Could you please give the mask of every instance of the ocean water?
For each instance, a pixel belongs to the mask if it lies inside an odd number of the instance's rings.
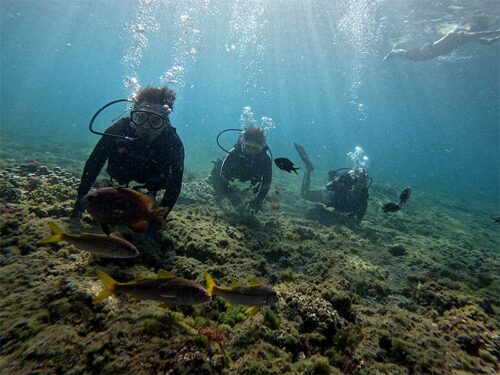
[[[429,61],[382,60],[393,49],[412,49],[437,40],[453,29],[470,30],[500,29],[499,0],[0,0],[0,373],[13,374],[494,374],[499,372],[500,258],[500,41],[489,45],[469,43]],[[75,234],[82,232],[102,233],[97,222],[85,214],[82,221],[69,218],[84,163],[100,137],[88,131],[89,120],[97,110],[110,101],[130,97],[138,87],[167,85],[178,95],[170,119],[185,147],[185,172],[181,195],[167,222],[153,239],[120,227],[111,228],[135,244],[140,256],[131,260],[102,259],[68,243],[48,244],[40,241],[50,235],[50,221]],[[301,168],[296,176],[273,167],[273,184],[262,211],[255,213],[217,200],[207,179],[215,159],[224,155],[215,142],[219,132],[251,122],[264,126],[273,157],[287,157]],[[97,304],[92,303],[103,287],[95,273],[97,268],[122,282],[140,276],[152,279],[161,268],[206,287],[204,272],[209,272],[219,286],[247,285],[254,276],[277,292],[278,302],[253,316],[240,306],[227,306],[219,295],[198,306],[161,306],[155,301],[130,299],[119,294]],[[358,226],[299,196],[304,167],[292,143],[303,145],[316,168],[312,178],[313,189],[324,188],[329,170],[352,166],[348,154],[361,146],[372,182],[366,215]],[[105,110],[96,120],[95,129],[102,131],[128,112],[127,104],[119,103]],[[412,186],[412,197],[399,213],[382,213],[384,203],[396,201],[403,187]],[[220,142],[228,150],[236,141],[236,132],[222,134]]]
[[[317,165],[325,170],[346,165],[345,155],[359,144],[370,158],[370,169],[376,180],[436,188],[457,195],[484,200],[498,207],[499,185],[499,43],[488,47],[477,44],[468,44],[447,55],[425,62],[381,61],[395,42],[410,49],[439,38],[438,30],[469,22],[475,15],[487,13],[491,30],[498,27],[499,10],[496,1],[379,1],[357,0],[337,2],[327,1],[69,1],[1,1],[1,75],[2,79],[1,118],[3,134],[52,138],[56,142],[86,142],[91,145],[98,139],[87,131],[88,120],[100,106],[114,99],[128,97],[134,90],[123,83],[134,76],[142,86],[169,83],[178,95],[172,120],[186,146],[188,166],[194,169],[203,168],[202,161],[216,154],[215,137],[220,130],[238,126],[243,107],[250,106],[257,120],[265,116],[272,118],[275,127],[268,135],[268,142],[274,153],[297,159],[291,143],[299,140],[304,143]],[[103,130],[125,107],[107,111],[99,125]],[[234,135],[223,139],[229,147],[234,141]],[[168,81],[160,80],[167,72],[174,73]],[[181,73],[171,69],[180,66]]]

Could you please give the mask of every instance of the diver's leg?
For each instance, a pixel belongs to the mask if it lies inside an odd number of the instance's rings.
[[[304,148],[300,145],[296,143],[294,143],[294,145],[298,153],[305,165],[307,170],[309,171],[313,171],[314,169],[314,167],[311,162]]]
[[[310,191],[303,192],[301,193],[301,197],[306,200],[311,202],[324,203],[323,200],[323,191],[319,190],[308,190]]]
[[[474,39],[481,38],[495,38],[499,36],[500,36],[500,29],[496,29],[498,30],[487,31],[475,32],[468,32],[465,34],[471,38],[476,38]]]
[[[310,170],[306,170],[303,177],[301,188],[301,194],[308,192],[310,188],[310,176],[311,172]]]
[[[311,172],[310,170],[306,170],[303,179],[300,194],[302,198],[312,202],[323,202],[322,191],[311,191],[310,188],[310,176]]]
[[[485,38],[480,38],[476,41],[479,43],[485,45],[490,45],[496,42],[500,41],[500,36],[497,36],[497,37],[489,39]]]

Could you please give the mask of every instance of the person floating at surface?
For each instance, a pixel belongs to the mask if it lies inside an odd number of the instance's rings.
[[[72,216],[79,217],[84,209],[81,198],[88,193],[107,160],[107,172],[112,180],[116,180],[121,185],[128,185],[132,181],[144,184],[144,188],[154,197],[161,188],[166,190],[160,204],[164,208],[163,215],[168,214],[176,202],[181,190],[184,165],[184,148],[175,128],[171,126],[168,115],[172,111],[176,93],[166,87],[161,88],[147,87],[137,91],[133,101],[133,106],[129,117],[122,118],[108,128],[93,150],[84,167],[82,179],[78,188]]]
[[[230,194],[229,182],[233,180],[238,180],[243,182],[250,181],[251,186],[255,188],[253,191],[257,194],[250,204],[250,208],[257,211],[261,210],[263,201],[267,195],[271,185],[272,177],[272,162],[270,157],[267,152],[268,148],[266,144],[264,129],[257,126],[249,128],[242,133],[236,143],[223,160],[219,159],[215,163],[212,172],[212,182],[216,191],[225,194]]]
[[[310,176],[314,168],[308,157],[307,153],[301,145],[295,143],[295,146],[306,167],[301,188],[301,197],[309,201],[321,203],[328,207],[333,207],[337,211],[348,214],[354,215],[358,223],[362,220],[366,212],[368,205],[368,190],[371,183],[371,179],[364,169],[356,168],[352,169],[346,168],[337,169],[329,172],[327,186],[322,190],[310,190]]]
[[[424,43],[421,47],[408,50],[404,49],[393,49],[383,58],[383,62],[397,57],[415,61],[423,61],[432,59],[439,56],[447,54],[468,43],[474,42],[486,45],[490,45],[500,40],[500,28],[499,30],[489,31],[483,31],[473,32],[461,30],[450,31],[440,39],[436,41]]]

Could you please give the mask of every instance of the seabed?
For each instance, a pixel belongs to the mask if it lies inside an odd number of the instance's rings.
[[[298,193],[299,179],[275,171],[272,189],[280,188],[280,210],[272,210],[268,200],[262,213],[246,214],[224,202],[217,203],[205,173],[187,173],[179,201],[157,241],[149,241],[117,227],[122,234],[133,238],[142,255],[132,261],[102,260],[65,243],[44,246],[40,241],[49,235],[48,221],[55,221],[70,232],[99,231],[99,227],[89,219],[78,222],[68,219],[87,151],[67,150],[77,161],[64,156],[65,149],[52,153],[36,148],[25,154],[26,147],[6,138],[2,145],[0,172],[1,230],[0,280],[1,368],[3,374],[420,374],[498,374],[500,339],[498,334],[500,285],[499,226],[490,219],[488,207],[428,191],[415,189],[409,204],[396,214],[383,214],[382,204],[397,199],[398,190],[376,182],[371,188],[368,212],[359,228],[328,213],[324,208],[301,200]],[[203,275],[207,270],[220,286],[235,280],[245,283],[254,276],[275,288],[281,297],[278,304],[249,317],[241,306],[226,307],[221,298],[200,306],[164,308],[157,302],[114,296],[95,306],[91,303],[102,287],[94,272],[97,267],[123,282],[139,274],[148,275],[163,267],[181,277],[204,283]]]

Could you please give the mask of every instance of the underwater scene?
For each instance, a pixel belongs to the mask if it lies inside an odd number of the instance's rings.
[[[362,374],[499,374],[500,368],[500,7],[496,0],[0,0],[0,374]]]

